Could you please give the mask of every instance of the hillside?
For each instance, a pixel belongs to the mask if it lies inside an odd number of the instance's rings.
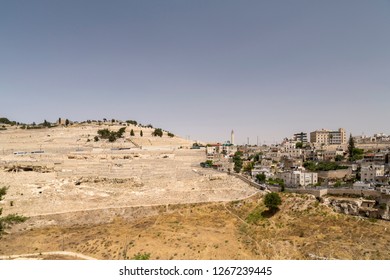
[[[109,223],[85,226],[54,226],[34,229],[14,233],[5,237],[0,244],[0,255],[6,255],[28,253],[36,253],[50,251],[70,251],[101,259],[120,259],[131,258],[138,253],[150,253],[150,259],[357,259],[390,259],[390,235],[388,229],[388,222],[371,220],[334,213],[331,209],[318,203],[314,197],[305,195],[282,194],[283,203],[280,211],[273,216],[265,218],[259,214],[266,209],[262,203],[262,193],[245,200],[221,203],[211,203],[163,206],[163,207],[143,208],[143,214],[135,218],[117,218]]]
[[[152,136],[154,129],[127,125],[123,137],[114,142],[94,139],[99,129],[120,130],[121,125],[76,124],[69,126],[28,130],[10,126],[0,132],[0,186],[8,186],[7,194],[0,203],[4,215],[18,213],[29,217],[28,221],[6,230],[10,233],[1,237],[0,254],[7,258],[11,255],[36,254],[38,258],[68,259],[90,257],[100,259],[122,259],[131,258],[138,253],[150,253],[151,259],[390,259],[390,235],[387,228],[388,222],[338,214],[309,195],[282,194],[283,203],[279,212],[272,216],[268,215],[262,201],[263,193],[235,177],[209,169],[200,168],[199,163],[206,160],[205,151],[189,149],[193,142],[177,137],[158,137]],[[60,256],[49,252],[69,251]],[[132,128],[136,136],[129,136]],[[142,128],[143,138],[138,134]]]

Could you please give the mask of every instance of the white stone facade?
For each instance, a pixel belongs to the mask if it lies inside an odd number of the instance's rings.
[[[318,174],[313,172],[291,171],[293,172],[287,172],[279,173],[278,176],[279,178],[284,180],[285,185],[288,187],[303,187],[311,185],[314,185],[318,183]]]

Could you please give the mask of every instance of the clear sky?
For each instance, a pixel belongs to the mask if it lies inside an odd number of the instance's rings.
[[[368,135],[379,132],[390,133],[390,0],[330,0],[258,1],[240,0],[175,0],[108,0],[104,1],[70,0],[0,0],[0,115],[16,121],[27,122],[54,121],[61,117],[77,120],[112,118],[124,120],[132,119],[166,129],[184,137],[208,141],[222,141],[230,139],[230,131],[234,129],[237,144],[246,143],[248,136],[252,144],[276,141],[300,131],[309,132],[320,128],[337,129],[344,126],[348,133]]]

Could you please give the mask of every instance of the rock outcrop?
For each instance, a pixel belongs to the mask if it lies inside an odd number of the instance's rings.
[[[322,198],[322,202],[332,208],[335,212],[349,215],[360,216],[371,218],[377,218],[381,219],[390,220],[389,205],[385,204],[378,204],[375,200],[371,200],[360,198],[351,198],[329,197]]]

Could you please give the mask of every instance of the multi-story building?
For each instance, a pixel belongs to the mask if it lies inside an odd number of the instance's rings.
[[[283,172],[278,174],[278,178],[283,179],[286,186],[289,187],[303,187],[311,185],[313,185],[313,186],[318,183],[318,174],[313,172],[292,171],[290,172]]]
[[[362,166],[361,169],[361,181],[366,182],[372,182],[372,183],[377,181],[377,177],[379,177],[384,176],[385,172],[385,166],[383,165],[379,165],[369,164],[371,165]]]
[[[315,131],[310,133],[310,142],[313,143],[317,144],[334,145],[338,145],[347,143],[346,131],[342,128],[340,128],[340,129],[336,131],[332,131],[326,130],[324,129]]]
[[[306,143],[308,142],[307,133],[301,132],[299,133],[294,134],[294,140],[299,142]]]

